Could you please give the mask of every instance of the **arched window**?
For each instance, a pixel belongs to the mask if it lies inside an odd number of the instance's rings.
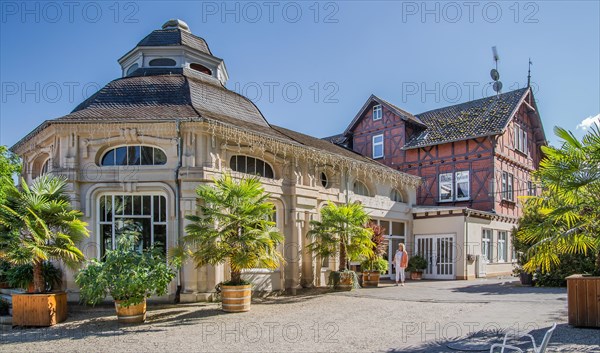
[[[399,190],[395,189],[392,189],[390,195],[390,199],[395,202],[404,202],[404,199],[402,194]]]
[[[101,159],[101,166],[108,166],[137,165],[163,165],[167,163],[167,158],[164,152],[160,149],[148,146],[123,146],[108,150]]]
[[[325,188],[329,188],[330,186],[330,182],[329,182],[327,174],[325,172],[321,172],[320,175],[320,181],[321,185]]]
[[[172,59],[168,58],[156,58],[158,59],[153,59],[149,61],[149,66],[156,67],[163,67],[168,66],[166,67],[176,66],[176,61]]]
[[[136,70],[138,69],[139,65],[136,63],[135,63],[132,65],[127,69],[126,74],[127,76],[131,74]]]
[[[192,63],[191,65],[190,63],[190,68],[194,70],[208,75],[212,75],[212,71],[208,68],[203,65],[196,63]]]
[[[354,193],[358,195],[369,196],[369,191],[365,184],[359,181],[355,181],[354,184],[353,189]]]
[[[266,162],[262,160],[252,157],[241,155],[231,156],[230,163],[230,168],[234,171],[247,174],[256,175],[263,177],[274,179],[274,173],[272,167]]]

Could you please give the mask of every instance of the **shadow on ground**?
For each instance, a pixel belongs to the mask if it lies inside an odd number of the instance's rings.
[[[391,353],[409,352],[414,353],[431,353],[484,352],[488,352],[492,344],[497,343],[501,343],[505,334],[506,330],[489,330],[485,331],[478,331],[470,335],[462,337],[451,337],[435,340],[426,341],[421,344],[408,346],[404,345],[399,348],[387,350]],[[553,351],[568,352],[560,348],[563,346],[570,345],[578,345],[577,352],[584,353],[600,353],[600,330],[591,328],[576,328],[564,323],[558,325],[550,341],[549,347],[549,351]],[[511,338],[507,343],[518,347],[527,352],[532,352],[532,345],[530,340],[526,338],[517,339]],[[545,334],[550,327],[542,327],[526,332],[533,336],[538,346],[542,341]],[[464,350],[459,349],[463,346]],[[569,350],[570,353],[574,351]]]
[[[560,287],[543,287],[523,286],[515,282],[507,282],[500,284],[496,283],[490,284],[476,284],[452,288],[452,292],[459,293],[465,293],[485,295],[494,295],[517,294],[566,294],[566,288]]]

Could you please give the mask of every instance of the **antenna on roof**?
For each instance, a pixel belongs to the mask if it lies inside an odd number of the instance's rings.
[[[530,58],[529,57],[528,69],[527,86],[528,87],[530,87],[531,73],[531,67],[533,64]]]
[[[500,75],[498,69],[498,65],[499,57],[496,46],[493,46],[492,49],[493,55],[493,59],[495,62],[495,69],[491,69],[490,75],[492,79],[494,82],[492,86],[493,90],[498,94],[499,94],[502,88],[502,83],[503,82],[499,81]]]

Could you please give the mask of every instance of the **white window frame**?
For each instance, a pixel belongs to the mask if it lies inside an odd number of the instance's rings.
[[[358,180],[355,180],[353,184],[353,192],[357,195],[366,196],[370,196],[370,192],[366,184]]]
[[[493,253],[493,245],[492,241],[493,237],[493,230],[491,229],[486,228],[482,229],[481,252],[482,257],[489,263],[493,262],[492,261],[491,257]]]
[[[381,104],[373,106],[372,117],[374,122],[382,119],[383,115],[382,107]]]
[[[384,156],[384,135],[382,134],[377,134],[379,135],[374,135],[372,138],[372,158],[374,159],[379,158],[383,158]],[[381,148],[381,152],[380,154],[376,154],[376,147],[380,147]],[[380,139],[380,141],[376,142],[376,139]]]
[[[502,200],[513,202],[514,202],[514,176],[513,174],[506,171],[502,171],[501,180],[501,196]]]
[[[527,132],[520,124],[516,123],[514,123],[514,149],[524,154],[527,154],[528,149],[527,142]]]
[[[498,230],[497,250],[497,254],[498,262],[507,262],[507,254],[508,232],[506,231],[500,230],[499,232]]]
[[[462,201],[469,200],[470,198],[470,174],[468,170],[466,171],[461,171],[455,172],[455,176],[454,178],[455,182],[454,187],[455,185],[455,193],[454,191],[456,201]],[[467,185],[466,188],[466,193],[463,197],[459,197],[458,194],[458,189],[459,182],[465,183],[465,176]]]
[[[443,173],[439,175],[438,180],[438,194],[439,202],[449,202],[454,201],[454,182],[453,173]],[[442,187],[445,186],[449,186],[450,191],[450,195],[447,199],[442,199]]]
[[[405,203],[403,194],[397,189],[393,187],[390,193],[390,199],[395,202],[404,203]]]

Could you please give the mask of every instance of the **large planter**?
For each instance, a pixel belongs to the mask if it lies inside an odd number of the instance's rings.
[[[581,275],[572,275],[567,278],[568,312],[568,324],[580,327],[600,327],[600,277],[587,276]]]
[[[143,323],[146,318],[146,299],[144,299],[143,302],[135,305],[125,306],[121,305],[122,301],[115,300],[115,307],[117,315],[118,322],[131,324],[136,323]]]
[[[363,271],[362,276],[362,286],[365,287],[378,287],[379,282],[380,278],[380,272],[378,271]]]
[[[520,282],[523,285],[533,286],[533,275],[530,273],[524,272],[520,272],[519,274]]]
[[[422,271],[411,271],[410,274],[410,279],[413,280],[422,280]]]
[[[67,317],[67,296],[65,292],[53,292],[55,293],[32,294],[25,293],[19,294],[12,294],[12,299],[13,315],[12,324],[16,326],[51,326],[64,321]]]
[[[235,286],[229,285],[222,285],[221,288],[222,306],[222,310],[226,312],[245,312],[250,310],[251,298],[251,285],[239,285]]]

